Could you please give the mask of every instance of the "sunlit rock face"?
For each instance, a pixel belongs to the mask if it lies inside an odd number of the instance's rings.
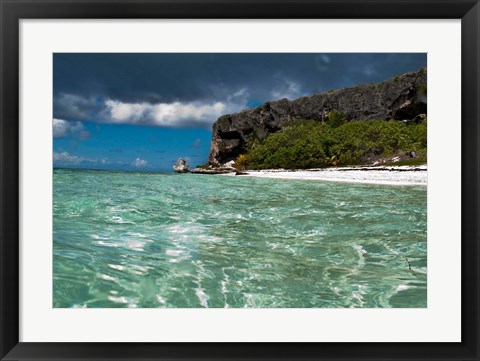
[[[186,173],[190,171],[189,166],[185,160],[181,158],[180,158],[173,166],[174,171],[178,173]]]
[[[416,72],[406,73],[383,82],[364,84],[353,87],[330,91],[300,98],[292,101],[285,99],[265,103],[257,108],[244,110],[238,113],[221,116],[213,125],[211,148],[208,162],[210,166],[218,167],[232,160],[245,152],[248,142],[254,138],[264,139],[268,134],[278,131],[288,122],[293,119],[311,119],[323,122],[329,122],[328,115],[332,112],[340,112],[347,121],[366,121],[375,119],[403,121],[407,122],[416,121],[426,116],[427,110],[427,70],[423,68]]]

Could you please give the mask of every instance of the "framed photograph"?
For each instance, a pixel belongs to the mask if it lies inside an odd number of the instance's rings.
[[[480,6],[477,1],[305,1],[148,1],[1,1],[2,29],[1,52],[1,286],[0,360],[54,359],[217,360],[312,359],[479,360],[478,329],[478,210],[479,64]]]

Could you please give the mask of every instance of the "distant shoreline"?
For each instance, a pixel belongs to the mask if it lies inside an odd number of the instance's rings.
[[[373,166],[330,168],[303,170],[289,170],[281,169],[259,170],[248,170],[240,177],[248,177],[305,180],[326,181],[383,185],[416,186],[427,186],[427,165],[420,166]],[[224,175],[231,176],[236,174],[234,173],[223,174]]]
[[[313,169],[279,169],[257,170],[245,170],[237,177],[246,177],[301,180],[324,181],[365,184],[411,186],[427,186],[427,165],[421,165],[419,166],[366,166],[344,167],[336,167]],[[103,172],[126,173],[159,174],[172,175],[176,174],[175,172],[136,170],[119,170],[76,168],[63,168],[57,167],[53,170],[67,170],[86,171]],[[218,175],[225,176],[237,176],[234,169],[225,169],[221,172],[215,172],[214,170],[210,172],[190,172],[184,174]]]

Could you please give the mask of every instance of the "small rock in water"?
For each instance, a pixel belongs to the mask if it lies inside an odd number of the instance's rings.
[[[174,171],[178,173],[188,173],[189,171],[189,166],[185,160],[181,158],[173,165],[173,167]]]

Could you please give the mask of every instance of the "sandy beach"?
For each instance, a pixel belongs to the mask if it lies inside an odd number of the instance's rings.
[[[270,170],[246,171],[242,177],[254,177],[267,178],[292,179],[322,181],[331,181],[353,183],[358,183],[388,185],[398,185],[427,186],[427,165],[421,166],[383,166],[361,167],[347,167],[320,169],[300,170],[288,170],[280,169]]]

